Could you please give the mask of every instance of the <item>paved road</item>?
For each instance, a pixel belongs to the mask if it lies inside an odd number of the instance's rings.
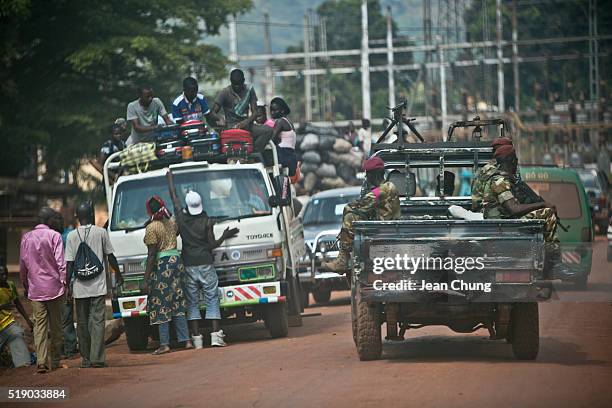
[[[176,352],[162,356],[129,353],[123,338],[108,348],[108,369],[79,369],[77,360],[67,361],[71,368],[40,376],[33,375],[30,368],[2,373],[0,384],[30,386],[67,385],[72,395],[68,403],[51,406],[126,407],[243,407],[333,407],[478,406],[588,407],[612,406],[612,305],[610,301],[594,303],[552,302],[540,306],[541,341],[540,355],[535,362],[514,361],[510,346],[503,341],[489,341],[485,330],[465,336],[440,327],[426,328],[407,333],[407,339],[400,343],[385,343],[382,361],[358,362],[351,336],[347,292],[336,294],[330,306],[309,308],[306,313],[321,313],[304,319],[303,327],[290,329],[289,338],[270,340],[262,324],[227,330],[231,346],[226,348]],[[591,290],[600,299],[612,299],[612,269],[605,259],[605,242],[597,241]],[[570,290],[573,297],[581,294]]]

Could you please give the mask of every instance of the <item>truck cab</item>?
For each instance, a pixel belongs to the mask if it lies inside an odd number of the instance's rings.
[[[302,226],[293,209],[292,201],[286,190],[282,199],[279,188],[289,185],[277,166],[266,167],[261,162],[228,164],[203,161],[187,161],[169,165],[173,172],[179,201],[184,204],[185,194],[192,189],[201,195],[205,211],[215,222],[215,236],[219,237],[226,227],[239,228],[240,232],[236,237],[227,240],[213,251],[214,265],[219,277],[219,290],[223,324],[253,322],[263,319],[272,337],[283,337],[287,335],[289,325],[301,325],[301,290],[296,265],[304,250]],[[114,290],[112,302],[114,318],[123,318],[130,350],[141,350],[146,348],[150,336],[157,336],[156,330],[151,330],[146,310],[147,296],[142,292],[147,249],[143,241],[147,219],[145,201],[153,195],[161,196],[167,203],[171,203],[166,180],[167,167],[158,167],[142,173],[120,175],[113,185],[108,184],[109,171],[122,169],[116,153],[105,162],[105,174],[107,199],[110,216],[108,230],[124,279],[124,284]],[[178,247],[180,252],[181,244],[179,236]]]

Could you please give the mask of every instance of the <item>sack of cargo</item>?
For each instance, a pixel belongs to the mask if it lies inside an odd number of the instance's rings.
[[[298,129],[298,133],[313,133],[321,136],[326,135],[324,136],[338,137],[339,135],[338,131],[332,127],[325,127],[317,126],[307,123]]]
[[[351,142],[341,138],[339,138],[335,140],[333,147],[334,152],[339,153],[347,153],[351,150],[352,146]]]
[[[300,145],[300,150],[305,151],[316,150],[318,146],[319,142],[319,137],[315,134],[310,133],[310,134],[305,135],[303,140],[301,144]]]
[[[319,179],[316,175],[315,173],[309,173],[305,175],[304,182],[304,188],[307,192],[311,193],[316,187],[319,181]]]
[[[241,129],[228,129],[221,132],[221,153],[231,156],[243,156],[253,152],[253,137],[249,131]]]
[[[331,151],[333,148],[336,141],[336,138],[331,136],[327,136],[321,135],[323,136],[319,136],[319,143],[318,150],[321,151]]]
[[[356,178],[356,174],[355,169],[352,168],[344,164],[339,164],[336,168],[336,172],[338,176],[342,178],[345,182],[350,183],[352,183]]]
[[[307,151],[302,154],[302,161],[305,163],[319,164],[321,162],[321,158],[318,152],[314,151]]]
[[[149,163],[157,159],[155,152],[156,150],[156,143],[137,143],[129,146],[120,153],[120,162],[123,167],[135,167],[139,173],[147,170]]]
[[[336,168],[333,164],[329,164],[323,163],[322,165],[321,163],[315,173],[319,176],[322,177],[336,177]]]
[[[308,173],[314,173],[318,169],[318,165],[313,163],[303,162],[302,161],[301,168],[301,172],[305,174]]]
[[[321,186],[324,188],[329,189],[336,188],[340,188],[348,186],[340,177],[326,177],[321,179]]]

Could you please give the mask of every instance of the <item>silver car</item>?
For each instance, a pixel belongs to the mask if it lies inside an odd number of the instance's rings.
[[[302,218],[304,230],[304,238],[306,245],[306,255],[300,259],[300,280],[302,285],[303,301],[305,307],[309,302],[309,293],[313,294],[314,300],[318,303],[324,303],[329,301],[332,290],[345,290],[349,289],[346,277],[333,272],[324,272],[319,270],[321,263],[335,259],[338,255],[337,236],[341,229],[343,209],[349,203],[359,198],[361,186],[327,190],[313,195],[308,202],[302,213]]]

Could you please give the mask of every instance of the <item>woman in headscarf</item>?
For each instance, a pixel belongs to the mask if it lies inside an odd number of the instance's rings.
[[[177,247],[177,239],[178,229],[163,201],[160,197],[154,196],[147,201],[146,207],[150,220],[145,230],[144,242],[147,246],[148,252],[144,281],[145,290],[148,294],[147,309],[151,325],[159,325],[160,347],[152,354],[157,355],[169,352],[169,323],[174,319],[177,340],[185,343],[185,349],[194,348],[189,336],[186,318],[186,302],[183,289],[182,278],[184,268]]]

